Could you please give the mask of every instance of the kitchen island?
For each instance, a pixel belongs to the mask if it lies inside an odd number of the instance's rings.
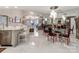
[[[14,46],[18,45],[19,39],[18,37],[20,32],[25,28],[22,26],[10,26],[6,27],[6,26],[2,28],[0,28],[0,45],[3,46]]]

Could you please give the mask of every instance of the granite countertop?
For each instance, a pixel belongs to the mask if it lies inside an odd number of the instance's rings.
[[[19,30],[24,28],[24,26],[7,26],[9,27],[3,26],[5,27],[0,28],[0,30]]]

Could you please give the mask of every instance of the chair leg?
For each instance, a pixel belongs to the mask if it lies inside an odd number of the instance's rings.
[[[58,41],[58,39],[59,38],[55,37],[55,40]]]
[[[52,40],[52,35],[51,38]]]
[[[54,44],[54,39],[55,37],[53,35],[53,42]]]
[[[47,35],[47,38],[49,42],[49,35]]]
[[[61,42],[62,38],[63,37],[59,36],[59,42]]]
[[[68,46],[70,42],[70,38],[67,38],[67,44]]]

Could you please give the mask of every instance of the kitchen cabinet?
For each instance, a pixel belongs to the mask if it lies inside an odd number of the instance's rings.
[[[19,36],[20,32],[23,32],[21,31],[25,28],[22,26],[23,27],[17,26],[15,27],[9,26],[8,27],[0,28],[0,45],[3,46],[17,46],[20,42]]]
[[[0,42],[1,46],[11,46],[11,38],[12,36],[11,31],[0,31],[1,35],[0,33],[0,39],[1,37]]]

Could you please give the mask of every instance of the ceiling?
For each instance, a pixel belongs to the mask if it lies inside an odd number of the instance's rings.
[[[44,14],[49,14],[50,12],[50,6],[18,6],[18,8],[14,8],[14,6],[11,6],[7,8],[4,7],[6,6],[0,6],[0,10],[4,10],[2,9],[6,10],[6,9],[10,10],[8,9],[17,10],[27,11],[31,11],[38,12]],[[68,11],[74,9],[79,9],[79,6],[59,6],[57,10],[55,11],[59,12],[63,12]]]

